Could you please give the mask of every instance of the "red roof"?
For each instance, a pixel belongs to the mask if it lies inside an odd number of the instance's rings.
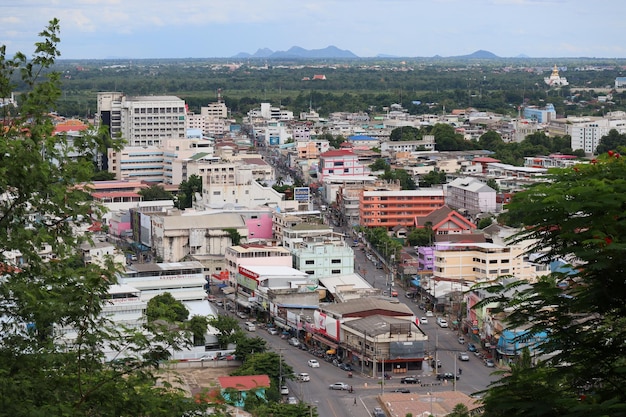
[[[323,157],[347,156],[349,156],[356,155],[350,150],[346,150],[340,149],[342,150],[330,150],[321,154],[320,156]]]
[[[249,376],[227,376],[219,377],[218,380],[222,388],[231,388],[236,389],[239,391],[247,391],[253,389],[262,387],[265,388],[270,388],[270,380],[268,375],[251,375]]]
[[[95,192],[91,193],[92,197],[97,199],[110,198],[133,197],[142,197],[138,193],[130,191],[116,191],[112,192]]]

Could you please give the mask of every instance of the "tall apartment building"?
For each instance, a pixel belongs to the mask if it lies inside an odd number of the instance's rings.
[[[105,125],[109,127],[111,137],[116,138],[120,136],[125,140],[129,146],[160,146],[166,138],[184,138],[186,127],[185,119],[186,111],[184,100],[174,96],[143,96],[127,97],[124,93],[114,92],[99,92],[97,98],[97,105],[96,126]]]
[[[441,207],[445,204],[444,192],[443,189],[433,188],[428,189],[410,190],[392,190],[388,191],[384,190],[362,191],[360,198],[360,211],[359,213],[360,225],[366,227],[384,227],[389,231],[398,226],[411,227],[415,225],[415,218],[430,214],[434,210]]]
[[[569,133],[571,137],[571,148],[574,150],[582,149],[587,154],[593,154],[595,151],[602,137],[608,135],[609,131],[613,129],[617,130],[621,134],[626,133],[626,116],[617,114],[615,116],[589,121],[582,121],[578,123],[573,123],[569,128]]]
[[[458,210],[467,210],[470,214],[485,213],[494,213],[497,211],[496,200],[496,191],[481,181],[468,177],[462,177],[454,180],[447,184],[446,188],[447,192],[446,202],[452,208]]]
[[[323,181],[325,177],[332,176],[332,175],[344,177],[364,176],[369,175],[370,171],[369,167],[362,163],[357,155],[351,151],[347,150],[330,150],[320,155],[320,163],[318,168],[319,172],[318,177]]]

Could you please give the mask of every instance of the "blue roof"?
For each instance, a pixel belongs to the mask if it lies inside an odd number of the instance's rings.
[[[357,136],[352,136],[348,138],[351,141],[367,141],[376,140],[376,139],[370,136],[362,135],[355,135]]]

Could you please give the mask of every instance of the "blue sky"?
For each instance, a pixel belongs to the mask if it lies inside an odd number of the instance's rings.
[[[306,49],[320,49],[330,45],[351,51],[362,58],[384,54],[406,57],[452,56],[465,55],[483,49],[502,57],[524,55],[541,58],[572,57],[626,58],[626,26],[623,22],[626,5],[622,0],[283,0],[3,0],[0,4],[0,45],[6,45],[9,56],[18,51],[31,55],[38,34],[53,17],[61,20],[61,59],[150,58],[194,58],[231,57],[240,52],[253,53],[262,47],[281,52],[297,45]]]

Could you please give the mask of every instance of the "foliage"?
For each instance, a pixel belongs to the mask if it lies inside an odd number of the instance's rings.
[[[223,349],[227,348],[229,344],[237,343],[245,337],[245,335],[239,324],[238,320],[234,317],[223,315],[220,315],[209,318],[208,323],[218,330],[217,338],[219,346]]]
[[[447,176],[446,172],[437,169],[433,169],[433,170],[424,175],[420,176],[419,183],[420,187],[431,187],[434,185],[438,185],[447,183]]]
[[[236,246],[240,244],[241,242],[242,237],[236,229],[232,228],[227,228],[222,230],[228,233],[231,239],[231,246]]]
[[[172,194],[164,189],[162,185],[154,184],[147,188],[141,190],[137,193],[142,196],[144,201],[152,201],[171,200],[175,200]]]
[[[486,185],[496,191],[496,193],[500,192],[500,188],[498,184],[495,179],[491,178],[487,180]]]
[[[101,170],[103,171],[98,171],[93,174],[91,178],[91,181],[106,181],[115,180],[115,174],[108,171],[107,171]]]
[[[511,415],[501,411],[503,402],[517,403],[516,415],[607,416],[626,416],[626,394],[623,389],[626,381],[626,360],[623,354],[626,337],[626,291],[622,281],[626,271],[623,256],[626,245],[623,237],[626,233],[626,164],[618,153],[611,151],[589,164],[583,164],[570,168],[550,171],[550,182],[537,184],[525,191],[515,194],[508,208],[510,217],[519,218],[523,228],[514,238],[514,242],[533,241],[529,252],[542,255],[537,261],[547,263],[560,260],[572,263],[572,269],[560,269],[529,286],[503,287],[485,302],[500,303],[500,309],[510,311],[506,324],[512,329],[523,328],[531,335],[545,333],[549,337],[540,347],[542,353],[536,366],[521,369],[519,377],[536,387],[526,401],[520,401],[514,385],[498,390],[486,397],[485,416]]]
[[[317,409],[314,407],[302,402],[295,404],[288,404],[270,403],[262,405],[255,410],[255,416],[258,417],[318,417]]]
[[[470,414],[468,408],[463,404],[456,404],[451,413],[446,416],[447,417],[470,417]]]
[[[205,346],[206,341],[205,338],[208,328],[208,319],[204,316],[194,315],[186,324],[186,328],[192,333],[194,346]]]
[[[178,201],[178,208],[183,209],[192,207],[195,200],[196,193],[202,193],[202,180],[200,176],[193,174],[188,179],[181,182],[179,186]]]
[[[621,134],[615,129],[611,129],[607,135],[601,137],[600,141],[596,149],[596,154],[600,154],[608,152],[610,150],[616,150],[623,147],[626,147],[626,134]]]
[[[234,353],[238,360],[240,360],[245,363],[249,356],[256,353],[263,353],[267,351],[267,344],[263,338],[257,337],[250,338],[248,337],[244,337],[238,341],[236,348]]]
[[[114,325],[102,313],[109,286],[116,282],[116,266],[109,260],[105,268],[81,263],[75,254],[77,246],[90,237],[78,232],[102,216],[103,208],[89,203],[88,183],[94,174],[94,165],[89,157],[74,158],[70,155],[87,155],[102,147],[102,135],[89,133],[70,143],[65,136],[53,136],[53,124],[47,114],[61,96],[59,73],[50,70],[60,53],[58,49],[60,25],[55,18],[42,31],[34,53],[30,58],[18,51],[12,59],[7,58],[5,45],[0,47],[0,97],[8,97],[20,85],[18,113],[4,107],[0,109],[4,127],[0,132],[0,188],[3,198],[0,202],[0,252],[4,254],[0,304],[2,317],[0,339],[0,406],[3,415],[20,416],[161,416],[182,415],[197,408],[181,391],[160,378],[154,360],[165,349],[176,348],[185,343],[176,334],[158,329],[127,330]],[[42,258],[38,250],[48,244],[57,258],[52,262]],[[12,251],[20,251],[23,262],[17,268],[7,256]],[[124,352],[125,358],[111,361],[106,357],[108,352]]]
[[[399,182],[402,190],[415,190],[417,187],[416,183],[407,171],[403,169],[390,169],[383,174],[378,177],[388,181],[395,181]]]
[[[414,228],[410,230],[407,236],[407,240],[410,246],[421,246],[419,247],[431,246],[434,241],[434,233],[431,227],[427,227],[423,228]]]
[[[477,228],[482,230],[483,229],[489,226],[493,223],[493,221],[492,217],[484,217],[486,218],[482,218],[478,223]]]
[[[414,127],[408,126],[402,126],[404,127],[399,127],[392,130],[390,136],[390,141],[413,141],[422,140],[422,130]]]
[[[157,295],[150,299],[147,304],[146,315],[148,322],[152,322],[156,320],[164,320],[170,323],[179,323],[188,319],[189,312],[182,302],[175,299],[169,292],[165,292],[165,293]]]
[[[373,163],[369,165],[370,170],[373,172],[379,171],[383,171],[388,172],[391,168],[389,164],[386,160],[382,158],[377,158]]]
[[[249,375],[268,375],[271,382],[271,389],[267,392],[269,400],[277,401],[280,397],[279,388],[285,378],[292,379],[294,373],[293,368],[284,361],[280,355],[274,352],[264,352],[262,353],[255,353],[250,355],[240,368],[231,373],[236,376]]]

